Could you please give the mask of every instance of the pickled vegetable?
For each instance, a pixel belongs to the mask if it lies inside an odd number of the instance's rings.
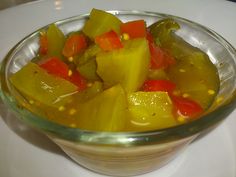
[[[128,34],[128,35],[131,39],[138,38],[142,38],[146,37],[146,24],[144,20],[137,20],[135,21],[127,22],[120,25],[121,31],[122,33],[127,34]]]
[[[62,61],[59,59],[55,57],[51,57],[49,58],[48,58],[39,63],[39,66],[44,69],[49,73],[62,78],[67,79],[68,77],[68,73],[69,69],[67,65]]]
[[[149,69],[149,70],[148,74],[147,79],[157,80],[162,79],[164,79],[168,80],[168,76],[164,69],[157,69],[159,70],[153,69]]]
[[[161,91],[171,93],[175,90],[176,86],[176,84],[168,80],[146,80],[143,85],[142,90],[145,91],[149,91],[147,92],[154,91]]]
[[[156,45],[162,46],[166,46],[166,44],[170,43],[172,39],[173,32],[179,29],[180,27],[178,23],[172,19],[164,19],[152,24],[149,28],[149,30],[154,39]]]
[[[90,60],[83,64],[84,65],[79,65],[77,68],[77,69],[81,74],[84,77],[89,80],[100,80],[99,76],[98,76],[96,71],[97,69],[97,64],[95,59],[90,59]]]
[[[65,104],[58,107],[56,107],[49,105],[39,104],[36,102],[31,102],[28,106],[27,104],[27,108],[31,110],[35,113],[43,117],[47,117],[48,120],[62,124],[62,125],[74,128],[79,128],[80,126],[80,119],[78,119],[78,112],[80,109],[80,105],[88,101],[103,91],[103,84],[100,82],[95,82],[92,86],[83,91],[77,92],[71,96]]]
[[[124,44],[124,48],[110,52],[104,52],[98,54],[96,59],[98,67],[97,70],[98,75],[101,77],[107,87],[120,83],[124,89],[128,92],[133,92],[138,90],[142,85],[147,75],[149,66],[150,58],[148,44],[145,38],[139,38],[128,41]]]
[[[102,92],[103,90],[103,83],[98,81],[95,81],[93,85],[85,90],[76,94],[76,95],[73,96],[78,98],[75,98],[76,101],[80,103],[82,103],[89,100],[90,99],[96,96],[97,94]]]
[[[65,37],[61,30],[54,24],[53,24],[51,25],[50,25],[47,31],[47,36],[48,48],[47,55],[49,56],[56,57],[60,57],[58,58],[63,59],[62,50],[64,46],[65,41]]]
[[[42,55],[46,55],[48,51],[48,42],[47,35],[43,32],[41,32],[39,42],[40,47],[39,50],[39,54]]]
[[[158,129],[174,126],[178,124],[178,123],[174,117],[172,112],[173,110],[173,106],[172,102],[170,98],[166,92],[136,92],[128,95],[128,101],[131,118],[128,126],[129,126],[134,130],[138,131]]]
[[[83,52],[85,53],[81,53],[83,54],[75,58],[75,64],[79,66],[80,65],[82,65],[89,61],[91,59],[95,59],[96,56],[101,50],[98,45],[94,44],[92,44]]]
[[[75,58],[75,61],[74,61],[77,66],[77,70],[81,73],[82,76],[89,80],[93,80],[92,81],[96,80],[100,80],[100,78],[97,74],[97,64],[95,60],[96,56],[101,50],[98,45],[94,44],[92,44],[86,49],[83,54]]]
[[[39,102],[48,106],[59,107],[65,104],[70,99],[71,95],[77,92],[77,86],[76,86],[68,81],[63,79],[59,77],[56,77],[47,73],[46,71],[41,68],[36,64],[30,62],[20,70],[11,77],[10,79],[12,83],[20,92],[28,97],[30,102],[30,99],[35,100]]]
[[[118,49],[123,48],[123,44],[121,42],[120,38],[118,34],[112,30],[110,31],[98,36],[96,36],[95,41],[96,45],[97,43],[103,51],[111,51],[115,49]]]
[[[181,93],[186,95],[190,98],[197,101],[202,107],[206,109],[210,106],[212,102],[215,97],[215,95],[218,91],[219,85],[219,80],[217,71],[215,67],[210,61],[206,55],[201,52],[194,52],[188,56],[181,58],[176,65],[172,67],[168,70],[168,74],[169,78],[175,82],[177,86],[177,89],[181,91]]]
[[[120,25],[122,22],[115,16],[111,14],[101,10],[96,9],[92,9],[92,10],[90,14],[89,19],[85,24],[82,30],[84,33],[92,39],[96,38],[95,37],[110,31],[113,30],[117,33],[119,34],[120,32]]]
[[[95,96],[95,97],[84,103],[79,105],[78,118],[79,124],[78,126],[83,129],[85,129],[97,131],[119,131],[123,130],[126,124],[127,110],[127,104],[125,92],[121,86],[120,85],[116,85],[116,86],[110,88]]]
[[[84,50],[87,46],[87,42],[85,36],[81,34],[71,34],[66,40],[62,52],[65,57],[72,57],[78,54]]]

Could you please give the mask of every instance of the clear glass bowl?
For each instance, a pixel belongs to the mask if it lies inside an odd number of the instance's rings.
[[[122,21],[126,21],[138,19],[144,19],[148,25],[163,18],[172,18],[178,22],[182,28],[175,33],[192,45],[199,48],[207,54],[218,69],[220,80],[220,90],[213,104],[207,112],[199,119],[189,123],[170,128],[160,130],[143,132],[126,132],[118,133],[86,131],[62,126],[35,115],[22,107],[21,104],[26,104],[21,96],[13,87],[9,81],[9,76],[17,71],[29,61],[36,56],[39,46],[38,42],[39,38],[39,30],[33,33],[22,40],[10,51],[2,62],[0,74],[1,80],[1,97],[4,102],[10,109],[14,111],[19,119],[35,128],[45,134],[63,149],[70,157],[83,166],[99,173],[117,176],[128,176],[141,174],[149,172],[159,168],[166,164],[180,154],[184,148],[198,136],[214,128],[232,112],[236,106],[236,52],[234,48],[218,34],[211,30],[205,27],[185,19],[169,15],[149,12],[133,11],[109,11],[118,16]],[[86,14],[55,22],[65,34],[80,29],[88,17]],[[17,103],[16,98],[21,99]],[[41,29],[46,29],[46,26]]]

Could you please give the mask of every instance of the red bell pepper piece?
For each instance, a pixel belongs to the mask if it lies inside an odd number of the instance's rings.
[[[41,36],[40,34],[39,42],[40,48],[39,49],[39,53],[42,55],[46,55],[48,51],[48,42],[46,34],[42,34]]]
[[[80,34],[72,34],[74,35],[69,36],[65,43],[64,47],[62,51],[63,55],[67,57],[71,57],[81,52],[81,51],[87,47],[87,43],[86,38],[84,35]]]
[[[175,64],[175,59],[165,51],[158,46],[153,43],[149,43],[149,47],[151,55],[151,68],[154,69],[166,68],[171,65]]]
[[[71,82],[77,86],[78,86],[78,90],[84,90],[86,87],[87,86],[86,79],[81,76],[78,71],[71,71],[70,70],[67,64],[66,64],[61,60],[55,57],[53,57],[46,59],[44,62],[40,63],[39,64],[40,67],[44,69],[49,73],[67,80]],[[69,70],[71,73],[72,74],[69,74]]]
[[[168,80],[146,80],[143,85],[142,88],[143,91],[164,91],[170,93],[172,93],[176,87],[176,84]]]
[[[65,79],[69,78],[68,77],[68,73],[69,69],[67,65],[68,64],[66,64],[61,60],[56,57],[51,57],[47,59],[41,63],[39,63],[39,66],[44,69],[49,73]]]
[[[111,51],[115,49],[118,49],[123,47],[123,43],[122,45],[119,35],[114,31],[112,30],[96,37],[95,38],[95,43],[99,45],[99,47],[103,49],[105,51]]]
[[[132,21],[124,23],[122,23],[120,27],[121,31],[121,33],[127,33],[131,39],[134,38],[139,38],[146,37],[146,24],[144,20],[135,20],[137,21]]]
[[[74,84],[78,86],[78,90],[81,90],[79,91],[86,89],[87,87],[87,83],[85,78],[81,75],[80,74],[78,71],[73,71],[71,76],[70,76],[68,80],[72,82]]]
[[[149,44],[149,45],[153,43],[154,43],[154,39],[150,32],[147,30],[146,33],[146,39],[148,40]]]
[[[186,116],[192,118],[198,115],[203,112],[203,108],[196,102],[188,98],[184,98],[179,96],[176,96],[172,95],[171,98],[173,102],[177,112],[178,113],[184,116]]]
[[[157,46],[153,43],[152,43],[148,45],[150,46],[149,47],[151,56],[151,68],[154,69],[166,68],[165,58],[164,57],[164,53],[161,49],[161,48]]]
[[[174,58],[170,55],[164,50],[162,48],[155,44],[153,37],[149,31],[147,29],[147,33],[146,38],[147,39],[149,43],[149,47],[151,56],[151,69],[157,69],[164,68],[164,69],[171,65],[175,64],[176,63]]]

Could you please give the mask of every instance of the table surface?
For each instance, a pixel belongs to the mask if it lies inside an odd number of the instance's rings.
[[[21,4],[30,2],[35,1],[37,0],[1,0],[0,5],[0,10],[8,8]]]

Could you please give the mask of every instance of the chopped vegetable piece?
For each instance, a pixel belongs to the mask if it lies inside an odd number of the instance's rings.
[[[51,24],[48,29],[47,32],[48,48],[48,56],[55,57],[57,57],[61,59],[63,58],[62,52],[63,46],[64,48],[65,37],[61,30],[54,24]]]
[[[92,9],[92,10],[90,13],[89,20],[87,21],[86,22],[82,30],[89,38],[94,39],[95,37],[110,31],[113,30],[117,33],[120,34],[120,26],[121,22],[116,16],[104,11],[96,9]]]
[[[125,43],[123,48],[119,50],[115,50],[110,52],[103,52],[98,54],[96,58],[97,64],[97,72],[104,82],[105,86],[109,87],[116,84],[120,83],[127,92],[133,92],[138,90],[142,85],[147,75],[149,66],[150,58],[148,43],[145,38],[136,38],[138,39],[129,40]]]
[[[172,93],[176,87],[176,84],[168,80],[146,80],[143,85],[142,90],[145,91],[153,92],[154,91],[162,91]]]
[[[154,39],[152,35],[149,31],[147,31],[147,35],[146,37],[149,42],[149,47],[151,55],[151,69],[164,69],[176,63],[174,57],[173,57],[159,46],[160,44],[156,42],[154,42]]]
[[[157,69],[164,68],[164,69],[176,63],[174,58],[170,56],[167,52],[163,50],[158,46],[153,43],[149,44],[149,45],[151,56],[151,68],[153,69]]]
[[[79,92],[73,97],[76,103],[77,105],[77,103],[81,104],[90,99],[91,99],[103,91],[103,83],[98,81],[94,81],[96,82],[92,83],[90,87],[86,87],[88,88],[84,90],[80,92]],[[72,107],[75,103],[74,103],[70,106]]]
[[[51,57],[47,59],[39,64],[40,67],[44,69],[49,73],[65,79],[69,78],[68,77],[68,72],[69,70],[67,65],[62,61],[56,57]]]
[[[80,56],[77,57],[76,56],[74,61],[77,66],[77,69],[82,76],[87,79],[90,80],[94,81],[95,80],[100,80],[100,79],[96,72],[97,68],[97,64],[95,60],[96,55],[101,51],[100,47],[99,46],[95,44],[91,44]]]
[[[121,31],[121,33],[125,33],[129,35],[130,39],[137,38],[141,38],[146,37],[146,24],[144,20],[137,20],[135,21],[131,21],[124,23],[122,23],[120,27]]]
[[[150,44],[154,43],[154,39],[152,35],[148,29],[146,32],[146,39],[148,40],[149,44]]]
[[[116,85],[116,86],[110,88],[96,95],[95,97],[84,103],[79,105],[78,117],[79,123],[78,127],[82,129],[97,131],[119,131],[123,130],[126,124],[127,108],[126,97],[125,93],[123,89],[120,85]]]
[[[69,76],[68,80],[72,82],[73,84],[77,85],[79,90],[83,90],[86,89],[87,85],[87,81],[86,80],[79,72],[75,70],[75,72],[74,70],[70,76]]]
[[[40,33],[39,43],[40,47],[39,50],[39,54],[44,55],[46,55],[48,52],[48,42],[46,33],[42,33],[41,35]]]
[[[165,70],[163,69],[149,69],[149,70],[148,74],[147,79],[154,80],[167,80],[169,79],[167,74]]]
[[[180,27],[178,23],[172,19],[162,19],[164,20],[156,21],[158,22],[152,24],[149,28],[149,30],[151,34],[154,38],[154,39],[156,45],[162,44],[160,45],[164,46],[170,42],[172,37],[173,31],[178,30]]]
[[[59,77],[56,77],[53,75],[48,74],[47,72],[36,64],[30,62],[26,65],[20,70],[13,75],[11,76],[10,80],[13,85],[23,94],[30,98],[30,99],[35,100],[42,104],[44,104],[48,106],[57,107],[63,106],[70,99],[71,95],[77,92],[77,86]]]
[[[103,91],[103,84],[100,82],[94,82],[91,86],[86,89],[82,91],[77,92],[71,96],[69,101],[65,104],[56,108],[55,107],[47,106],[41,104],[36,106],[34,106],[36,103],[29,105],[29,109],[33,110],[36,113],[40,115],[45,117],[51,121],[58,123],[62,125],[75,128],[79,128],[78,125],[80,124],[80,120],[78,118],[78,113],[80,110],[80,104],[81,104],[91,99]]]
[[[101,51],[101,49],[98,45],[94,44],[91,44],[82,54],[82,55],[75,58],[75,64],[78,66],[82,65],[89,61],[91,58],[92,60],[95,59],[96,55]]]
[[[218,75],[217,70],[214,65],[215,64],[212,64],[207,55],[206,55],[200,51],[195,52],[197,51],[192,50],[192,53],[184,57],[178,59],[178,62],[167,70],[167,74],[168,74],[170,80],[172,80],[176,83],[177,87],[177,89],[181,91],[183,93],[187,93],[192,100],[198,100],[198,103],[205,109],[209,107],[215,97],[215,95],[209,95],[208,92],[209,89],[214,90],[217,92],[219,88],[219,79]],[[181,43],[178,44],[181,45]]]
[[[177,120],[176,122],[175,118],[172,113],[173,109],[172,101],[171,100],[166,92],[135,92],[128,95],[128,99],[129,111],[131,116],[129,126],[131,126],[127,128],[137,131],[152,130],[165,128],[177,125]]]
[[[177,111],[177,113],[179,113],[181,115],[193,118],[197,116],[201,113],[203,112],[203,108],[196,102],[188,98],[186,98],[175,96],[170,97],[172,98],[174,104]]]
[[[96,80],[100,80],[100,79],[96,72],[97,68],[97,64],[95,58],[94,58],[92,59],[91,59],[85,63],[83,64],[78,66],[77,69],[82,76],[89,80],[93,80],[92,81]]]
[[[96,45],[97,43],[100,47],[101,48],[105,51],[113,51],[111,50],[122,48],[123,46],[121,42],[120,38],[117,34],[117,33],[113,31],[108,31],[110,32],[107,32],[103,34],[96,37],[95,39]]]
[[[52,58],[47,59],[38,65],[42,68],[46,70],[49,74],[53,74],[54,75],[65,79],[71,82],[77,86],[79,90],[84,90],[86,87],[86,79],[82,76],[81,76],[79,72],[75,70],[76,71],[71,71],[68,66],[68,65],[64,63],[64,62],[59,59],[55,57],[50,57]]]
[[[78,54],[79,53],[84,50],[87,46],[87,42],[85,36],[81,34],[73,34],[69,36],[66,41],[63,49],[62,52],[65,57],[71,57]]]
[[[156,46],[153,44],[149,44],[150,51],[151,55],[151,68],[154,69],[165,68],[166,66],[165,60],[164,58],[164,54],[162,50],[161,51],[160,47]]]

